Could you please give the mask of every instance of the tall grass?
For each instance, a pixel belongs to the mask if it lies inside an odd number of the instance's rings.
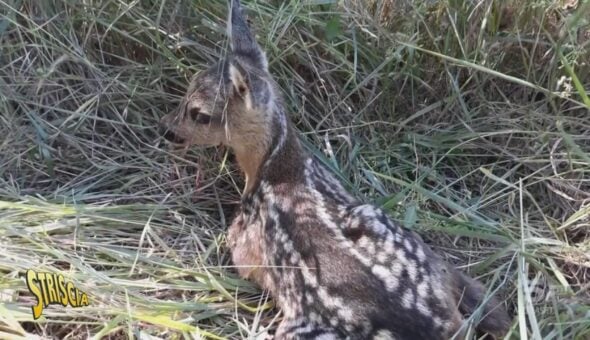
[[[583,339],[590,337],[590,57],[590,2],[530,0],[434,1],[353,0],[339,1],[259,1],[244,1],[259,40],[269,54],[271,69],[283,90],[294,122],[310,152],[316,153],[357,196],[385,207],[398,222],[420,232],[439,254],[500,292],[514,317],[510,338]],[[155,131],[159,117],[174,109],[191,75],[225,53],[225,1],[109,0],[0,0],[0,338],[246,338],[274,327],[280,317],[267,295],[249,282],[239,279],[231,266],[224,240],[228,223],[239,200],[242,180],[227,149],[193,149],[170,152]],[[90,296],[89,308],[49,306],[38,321],[33,320],[30,308],[36,301],[25,285],[26,269],[62,273]]]

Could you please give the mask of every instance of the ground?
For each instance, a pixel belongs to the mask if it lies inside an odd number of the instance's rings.
[[[481,1],[310,0],[292,1],[243,0],[259,41],[269,55],[271,70],[283,90],[292,119],[308,149],[322,159],[354,194],[387,210],[397,222],[418,231],[437,253],[500,293],[514,318],[510,338],[585,339],[590,337],[590,42],[590,2],[541,0]],[[243,338],[275,326],[279,317],[269,298],[254,285],[238,278],[229,260],[224,237],[244,183],[229,151],[222,148],[169,150],[157,134],[157,119],[174,109],[192,75],[213,62],[226,51],[224,1],[186,0],[94,1],[61,1],[9,0],[0,2],[0,325],[0,338],[40,337],[61,339],[96,338]],[[37,302],[25,283],[27,269],[60,274],[89,296],[89,307],[49,305],[35,321],[30,307]]]

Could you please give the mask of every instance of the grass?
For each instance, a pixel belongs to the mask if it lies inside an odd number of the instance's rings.
[[[260,42],[268,52],[271,69],[283,90],[291,115],[310,151],[318,154],[354,194],[385,207],[398,222],[418,231],[436,251],[501,294],[514,317],[509,339],[586,339],[590,337],[590,32],[589,1],[514,0],[508,1],[424,1],[245,1]],[[196,0],[80,1],[0,0],[0,338],[200,338],[223,339],[249,337],[277,324],[278,316],[270,298],[249,282],[239,279],[230,264],[224,238],[243,183],[227,149],[193,149],[177,154],[168,150],[155,131],[158,119],[175,107],[192,74],[222,55],[226,45],[224,33],[225,2]],[[49,306],[35,322],[30,309],[36,301],[25,285],[26,269],[60,273],[90,295],[90,306],[82,308]]]

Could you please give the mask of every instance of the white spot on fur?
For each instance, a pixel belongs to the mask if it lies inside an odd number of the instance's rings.
[[[301,260],[300,254],[296,252],[292,252],[290,256],[290,260],[291,264],[295,266],[298,265]]]
[[[393,275],[392,274],[390,270],[389,270],[385,267],[381,265],[376,265],[372,267],[372,273],[384,283],[388,291],[393,291],[397,288],[399,283],[397,277]]]
[[[413,252],[413,245],[412,247],[411,243],[407,237],[405,240],[404,238],[404,245],[408,252]]]
[[[429,287],[429,283],[425,280],[423,281],[417,285],[416,289],[418,294],[421,298],[424,298],[428,296]]]
[[[360,220],[357,218],[353,218],[355,219],[352,219],[350,223],[349,228],[354,229],[356,229],[360,227]]]
[[[425,302],[424,299],[419,298],[416,303],[416,306],[419,311],[426,316],[431,316],[431,312],[429,308],[427,307]]]
[[[400,276],[403,270],[403,265],[397,261],[393,263],[391,267],[391,272],[393,276],[398,277]]]
[[[419,261],[423,263],[425,261],[426,257],[424,251],[420,245],[418,245],[416,251],[416,255]]]
[[[321,317],[318,313],[314,312],[310,312],[309,315],[310,322],[311,321],[315,323],[320,324],[322,320],[321,321]]]
[[[409,277],[412,282],[415,282],[417,278],[417,269],[415,261],[409,260],[408,259],[408,264],[406,267]]]
[[[441,300],[446,296],[441,288],[440,282],[436,282],[435,280],[431,280],[432,284],[433,282],[433,287],[434,296]]]
[[[394,237],[392,233],[388,233],[383,247],[385,252],[389,255],[393,255],[395,251],[394,242]]]
[[[373,340],[394,340],[394,337],[389,330],[387,330],[381,329],[373,338]]]
[[[411,288],[408,288],[404,294],[402,298],[402,305],[407,309],[412,309],[414,302],[415,296]]]
[[[385,263],[388,259],[388,254],[385,252],[381,252],[377,254],[376,259],[377,257],[377,262],[381,263]]]
[[[365,249],[368,255],[372,257],[373,256],[374,256],[376,251],[374,241],[369,238],[365,236],[362,236],[358,241],[359,246],[364,249]]]
[[[353,322],[354,320],[353,310],[348,305],[344,303],[343,299],[335,296],[330,296],[326,289],[323,287],[318,287],[318,295],[322,301],[323,305],[331,309],[335,310],[339,317],[348,322]]]
[[[292,241],[289,240],[285,242],[284,241],[283,246],[284,250],[288,253],[292,254],[294,251],[294,247]]]
[[[405,265],[408,265],[409,263],[409,262],[406,256],[406,252],[402,249],[396,249],[396,252],[395,250],[397,261],[398,261]]]

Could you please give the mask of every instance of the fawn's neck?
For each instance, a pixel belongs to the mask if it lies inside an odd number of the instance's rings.
[[[241,169],[244,173],[246,178],[246,184],[243,193],[243,197],[256,190],[262,181],[268,182],[269,184],[290,183],[296,183],[304,178],[304,165],[305,154],[301,146],[297,136],[290,123],[283,115],[277,115],[277,120],[271,125],[273,133],[272,137],[268,138],[266,143],[261,143],[241,152],[236,152],[236,158]]]

